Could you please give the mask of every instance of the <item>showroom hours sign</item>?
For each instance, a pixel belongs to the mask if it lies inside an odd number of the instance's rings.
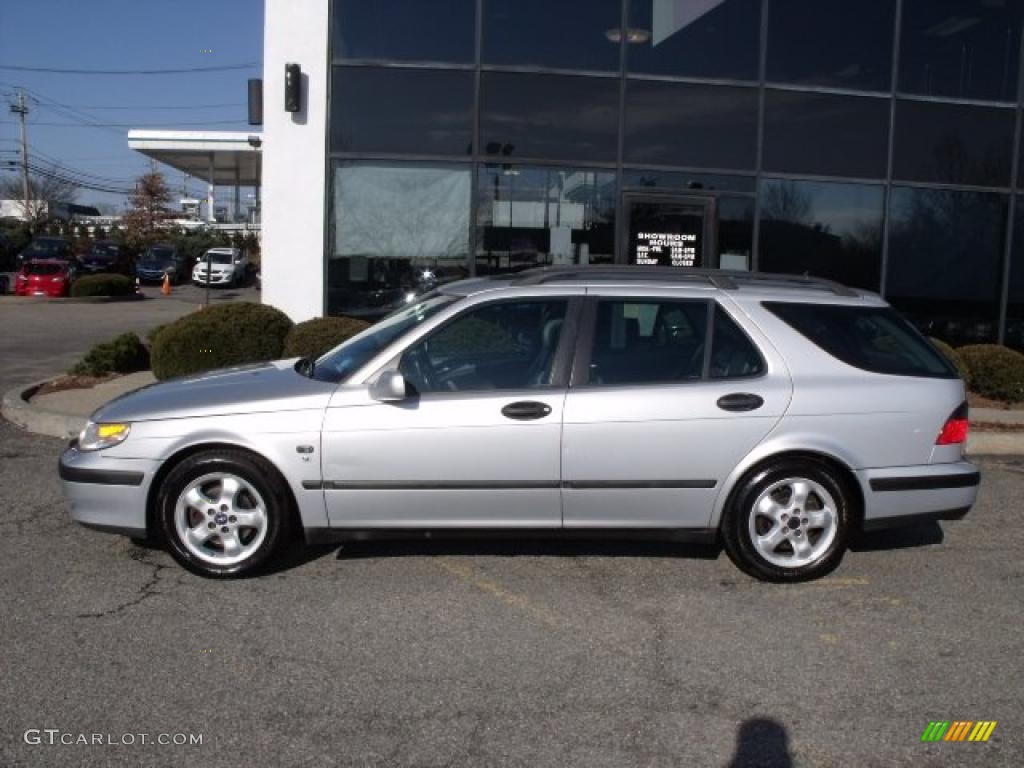
[[[641,231],[636,233],[633,245],[634,258],[637,265],[685,267],[698,266],[699,236],[695,233],[674,233]]]

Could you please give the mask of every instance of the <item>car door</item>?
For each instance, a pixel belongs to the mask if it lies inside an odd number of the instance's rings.
[[[548,528],[561,526],[560,469],[560,431],[580,298],[562,294],[480,301],[406,347],[384,370],[398,370],[405,378],[408,396],[397,402],[375,402],[365,389],[339,389],[326,413],[322,437],[324,493],[332,527],[529,527]]]
[[[721,484],[738,462],[768,434],[784,413],[791,396],[791,383],[781,360],[759,334],[757,346],[711,293],[695,290],[688,296],[656,289],[623,289],[615,294],[600,288],[588,299],[571,387],[566,400],[563,434],[563,505],[565,526],[705,528]]]

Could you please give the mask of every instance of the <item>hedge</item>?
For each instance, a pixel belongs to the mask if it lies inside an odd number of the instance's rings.
[[[284,358],[297,357],[319,357],[325,353],[368,327],[369,323],[358,319],[347,317],[325,317],[309,320],[295,325],[288,334],[285,340],[283,354]]]
[[[149,369],[150,358],[149,352],[136,334],[128,332],[121,335],[111,341],[98,344],[92,347],[82,360],[75,364],[68,372],[73,375],[100,376],[111,372],[128,373]]]
[[[929,337],[929,340],[948,361],[953,364],[960,376],[969,388],[971,385],[971,373],[962,356],[951,346],[945,342],[937,338]]]
[[[125,275],[101,273],[79,278],[72,283],[70,294],[73,297],[110,296],[124,296],[134,294],[136,290],[135,281]]]
[[[282,358],[285,339],[293,324],[285,314],[270,306],[247,302],[239,302],[210,307],[186,316],[159,329],[159,333],[152,336],[151,359],[153,372],[157,380],[203,372],[210,370]]]
[[[1003,346],[982,344],[962,347],[957,350],[970,372],[973,391],[990,398],[1010,403],[1024,402],[1024,354],[1015,351]]]

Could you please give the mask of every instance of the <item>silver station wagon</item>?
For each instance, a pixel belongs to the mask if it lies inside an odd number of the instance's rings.
[[[976,500],[979,470],[963,458],[968,419],[964,384],[944,358],[878,296],[820,280],[788,276],[633,267],[543,268],[450,284],[401,309],[318,359],[288,360],[220,371],[150,386],[102,406],[60,458],[60,473],[75,521],[91,527],[138,537],[162,538],[180,564],[204,576],[246,575],[267,564],[297,526],[311,543],[386,533],[411,536],[460,528],[514,535],[547,533],[718,539],[737,566],[761,580],[798,581],[825,575],[837,566],[856,530],[962,517]]]

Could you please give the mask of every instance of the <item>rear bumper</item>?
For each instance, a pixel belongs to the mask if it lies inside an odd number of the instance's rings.
[[[137,537],[145,536],[147,528],[146,504],[150,485],[160,462],[140,459],[114,459],[103,456],[103,451],[83,452],[72,446],[64,451],[59,460],[59,471],[64,493],[71,503],[71,518],[82,525],[95,529]]]
[[[864,529],[869,530],[913,524],[929,520],[952,520],[964,517],[976,501],[980,480],[980,473],[977,466],[967,461],[906,467],[861,470],[857,472],[865,499]]]

